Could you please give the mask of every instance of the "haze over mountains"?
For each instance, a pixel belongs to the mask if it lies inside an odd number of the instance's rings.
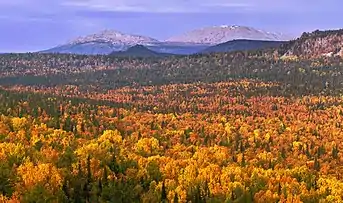
[[[110,55],[120,57],[138,57],[142,58],[153,57],[163,57],[172,56],[172,54],[155,52],[155,51],[149,49],[142,45],[136,45],[134,46],[133,46],[124,51],[115,51],[110,54]]]
[[[172,37],[164,41],[160,41],[150,37],[125,33],[114,30],[107,30],[91,35],[80,37],[67,43],[48,50],[42,51],[44,53],[67,53],[93,55],[96,54],[109,54],[113,52],[124,51],[133,46],[138,45],[142,45],[155,52],[177,54],[192,54],[200,52],[212,46],[229,41],[240,39],[254,40],[273,41],[287,41],[292,39],[292,37],[283,34],[264,31],[249,27],[241,26],[219,26],[207,27],[187,32],[179,36]]]

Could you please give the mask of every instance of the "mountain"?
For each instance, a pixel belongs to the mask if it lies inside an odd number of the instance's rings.
[[[190,43],[205,44],[209,44],[213,45],[223,43],[237,39],[259,40],[272,41],[287,41],[293,38],[292,37],[279,33],[273,33],[255,29],[250,27],[233,25],[233,26],[224,25],[220,26],[207,27],[193,30],[194,31],[187,32],[179,36],[173,37],[165,41],[168,42],[177,42]]]
[[[176,54],[192,54],[198,52],[209,46],[207,45],[188,43],[161,42],[152,38],[139,35],[132,35],[113,30],[106,30],[99,33],[86,36],[78,38],[67,43],[47,50],[41,51],[41,53],[67,53],[76,54],[95,55],[99,54],[106,55],[111,53],[115,51],[123,51],[135,45],[143,45],[154,51],[158,52],[162,52]]]
[[[81,37],[79,37],[64,44],[47,50],[41,51],[43,53],[67,53],[76,54],[95,55],[99,54],[106,55],[114,52],[123,51],[135,45],[142,45],[151,50],[156,52],[187,55],[197,53],[211,46],[237,39],[259,40],[276,41],[282,41],[290,38],[285,35],[267,32],[248,27],[240,26],[217,26],[213,27],[209,27],[195,30],[178,37],[173,37],[165,41],[159,41],[153,38],[139,35],[128,34],[113,30],[105,30],[101,32]]]
[[[119,51],[124,50],[131,46],[138,44],[148,45],[150,44],[159,43],[159,41],[155,39],[143,36],[126,34],[118,31],[112,30],[104,30],[102,32],[78,38],[67,43],[48,50],[40,51],[46,53],[63,53],[84,54],[88,55],[97,54],[108,54],[114,51]]]
[[[303,33],[301,37],[295,40],[293,40],[288,43],[281,45],[279,49],[277,50],[276,54],[281,57],[293,57],[293,56],[301,58],[316,58],[325,56],[328,57],[335,56],[339,56],[343,57],[343,29],[338,30],[334,30],[322,31],[317,30],[311,33]]]
[[[113,45],[110,43],[91,41],[93,42],[88,42],[76,44],[67,44],[63,45],[47,50],[41,51],[41,53],[63,53],[74,54],[91,55],[95,55],[100,54],[105,55],[110,53],[115,50],[121,50],[127,46],[117,46]]]
[[[159,53],[154,51],[147,48],[142,45],[136,45],[132,47],[131,47],[125,51],[117,51],[113,52],[110,54],[111,56],[128,57],[163,57],[170,56],[173,54],[163,53]]]
[[[241,51],[245,51],[261,49],[270,48],[276,48],[285,43],[287,42],[283,41],[272,41],[252,40],[241,39],[237,40],[234,40],[219,44],[208,48],[200,52],[203,53],[217,53],[224,52]]]
[[[47,50],[40,52],[43,53],[68,53],[72,54],[91,55],[107,55],[113,52],[118,51],[123,51],[127,49],[133,45],[121,45],[123,46],[113,45],[112,43],[97,41],[91,41],[93,42],[88,42],[76,44],[68,44],[60,46]],[[162,43],[158,43],[147,45],[143,45],[146,47],[156,52],[183,55],[187,55],[196,53],[209,47],[209,45],[204,45],[181,43],[176,44],[172,43],[164,43],[160,42]]]
[[[71,44],[81,44],[91,42],[99,42],[110,43],[113,45],[123,46],[141,44],[147,45],[149,44],[158,43],[159,41],[155,39],[152,38],[139,35],[135,35],[127,34],[114,30],[105,30],[101,32],[96,34],[89,35],[84,37],[80,37],[68,43]]]

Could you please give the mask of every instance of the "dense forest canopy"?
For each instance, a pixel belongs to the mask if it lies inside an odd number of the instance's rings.
[[[292,56],[284,57],[277,56],[273,50],[242,52],[160,58],[118,58],[111,56],[87,56],[60,54],[0,54],[0,202],[73,202],[77,203],[96,202],[140,202],[149,203],[166,202],[179,203],[232,202],[343,202],[343,155],[343,111],[342,82],[343,60],[339,57],[300,58]]]

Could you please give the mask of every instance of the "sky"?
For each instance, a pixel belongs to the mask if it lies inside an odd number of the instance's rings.
[[[62,44],[79,36],[96,33],[105,29],[112,29],[128,33],[149,36],[161,40],[201,27],[221,25],[237,25],[248,26],[272,32],[281,32],[295,36],[299,36],[303,32],[312,31],[318,29],[336,29],[343,28],[342,14],[343,10],[343,0],[337,0],[207,0],[0,0],[0,52],[23,52],[44,50]]]

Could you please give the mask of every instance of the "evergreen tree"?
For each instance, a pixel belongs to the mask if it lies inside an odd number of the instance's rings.
[[[70,200],[70,193],[69,192],[68,183],[67,179],[64,179],[64,183],[63,184],[62,189],[64,193],[64,194],[68,201]]]
[[[176,193],[175,193],[173,201],[173,203],[178,203],[179,202],[178,198],[178,194]]]
[[[163,202],[167,202],[167,193],[165,185],[165,181],[163,181],[162,185],[161,200]]]
[[[338,157],[338,150],[337,146],[334,146],[332,149],[332,157],[335,159],[339,158]]]
[[[318,171],[320,170],[320,164],[317,157],[315,157],[314,162],[314,169]]]

